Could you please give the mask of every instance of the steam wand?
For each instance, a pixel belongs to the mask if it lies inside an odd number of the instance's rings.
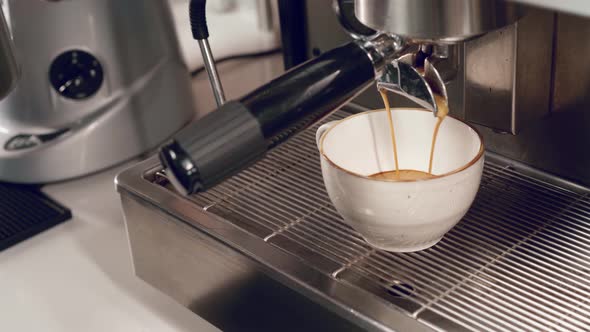
[[[222,85],[216,68],[214,59],[208,40],[209,34],[206,21],[206,0],[191,0],[189,6],[189,13],[192,33],[194,38],[198,41],[206,70],[208,75],[217,105],[220,106],[225,103],[225,97]]]

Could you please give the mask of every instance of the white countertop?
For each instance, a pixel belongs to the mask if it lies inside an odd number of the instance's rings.
[[[122,167],[118,167],[86,178],[46,187],[45,192],[71,209],[75,217],[68,221],[0,253],[0,329],[4,331],[112,331],[217,331],[214,327],[133,275],[131,260],[118,197],[113,180]]]
[[[214,327],[134,275],[118,195],[115,190],[114,176],[131,163],[80,179],[46,186],[43,191],[72,210],[74,218],[0,253],[0,330],[13,332],[28,331],[61,332],[130,331],[219,331]],[[281,57],[275,56],[268,60],[252,60],[227,63],[219,67],[228,97],[236,97],[277,75],[281,70]],[[201,74],[194,82],[198,111],[200,115],[213,108],[213,100],[208,83]],[[242,77],[248,77],[248,81],[243,81]]]

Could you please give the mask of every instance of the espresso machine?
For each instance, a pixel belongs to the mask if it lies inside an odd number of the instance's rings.
[[[590,51],[586,36],[590,30],[590,6],[582,1],[423,0],[279,1],[287,73],[237,100],[226,102],[216,111],[186,127],[150,159],[122,173],[117,178],[136,275],[223,330],[290,330],[451,331],[580,331],[590,329],[589,275],[590,249],[590,159],[585,147],[590,126],[587,95],[590,70],[583,60]],[[415,253],[393,253],[373,248],[342,220],[329,200],[323,184],[314,132],[323,121],[342,119],[354,113],[381,107],[375,86],[395,92],[394,106],[417,105],[437,113],[432,97],[436,93],[447,97],[452,115],[474,124],[485,139],[486,163],[478,196],[466,216],[435,247]]]
[[[2,71],[3,80],[13,77],[14,88],[0,103],[0,181],[20,183],[45,183],[77,177],[103,169],[152,150],[191,120],[194,112],[190,78],[179,52],[172,19],[165,1],[104,1],[100,0],[64,1],[4,0],[2,6],[10,41],[9,50],[13,60],[6,62],[19,70]]]

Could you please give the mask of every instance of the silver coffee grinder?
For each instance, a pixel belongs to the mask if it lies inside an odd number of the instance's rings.
[[[4,0],[3,9],[11,35],[20,78],[14,89],[0,104],[0,181],[23,183],[43,183],[73,178],[97,171],[129,159],[152,149],[183,126],[192,118],[193,110],[189,76],[179,52],[171,16],[166,2],[155,0],[80,0],[74,1]]]

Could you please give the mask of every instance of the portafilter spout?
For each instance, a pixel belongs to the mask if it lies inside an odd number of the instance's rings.
[[[426,58],[422,64],[416,67],[415,58],[415,54],[407,54],[402,57],[385,66],[383,73],[377,80],[377,87],[404,96],[419,105],[433,112],[436,117],[438,113],[438,109],[435,101],[434,94],[438,94],[447,99],[447,91],[443,80],[434,65]]]

